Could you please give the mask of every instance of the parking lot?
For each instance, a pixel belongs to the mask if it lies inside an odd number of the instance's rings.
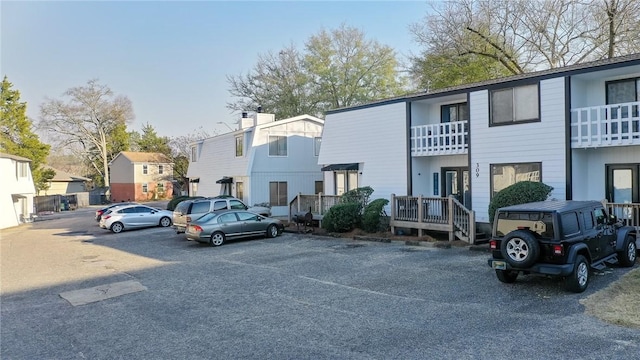
[[[585,294],[566,293],[558,280],[541,277],[523,277],[514,285],[501,284],[487,265],[488,253],[461,248],[442,249],[287,233],[274,239],[263,238],[232,242],[216,248],[186,240],[169,228],[152,228],[114,234],[99,228],[93,217],[93,209],[83,209],[1,232],[1,359],[160,359],[267,358],[290,359],[515,359],[636,359],[640,351],[640,330],[607,324],[585,314],[579,301],[608,285],[630,270],[616,267],[593,279]],[[105,299],[74,305],[67,294],[96,287]],[[134,284],[133,291],[109,295],[121,283]]]

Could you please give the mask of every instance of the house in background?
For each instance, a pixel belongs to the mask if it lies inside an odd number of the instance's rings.
[[[553,187],[552,199],[601,200],[623,204],[640,203],[640,53],[627,56],[514,76],[408,96],[379,101],[359,106],[329,111],[326,116],[319,163],[324,165],[325,193],[336,194],[354,187],[371,186],[374,190],[373,198],[390,198],[391,194],[432,197],[453,197],[465,208],[471,210],[478,225],[487,230],[489,221],[488,206],[492,197],[503,188],[522,180],[541,181]],[[637,209],[627,208],[617,216],[640,219]],[[433,207],[422,212],[426,222],[430,212],[444,211]],[[397,209],[403,208],[398,204],[389,204]]]
[[[30,168],[31,160],[18,156],[2,153],[0,153],[0,184],[0,214],[0,229],[16,226],[30,220],[34,211],[34,197],[36,192]]]
[[[143,201],[163,199],[171,199],[173,192],[173,163],[164,154],[158,153],[134,152],[121,152],[109,163],[110,169],[110,194],[112,202],[131,201]]]
[[[39,190],[37,195],[62,195],[83,192],[87,191],[86,186],[86,182],[90,181],[91,179],[84,177],[70,174],[66,172],[46,166],[44,167],[51,169],[56,173],[49,183],[49,188],[45,190]]]
[[[321,167],[317,163],[324,121],[308,114],[275,121],[275,115],[258,112],[250,116],[244,112],[238,130],[202,140],[192,145],[192,151],[187,176],[190,180],[189,195],[198,196],[232,195],[251,205],[266,203],[270,204],[273,217],[289,215],[289,203],[298,193],[309,194],[320,193],[323,188]]]

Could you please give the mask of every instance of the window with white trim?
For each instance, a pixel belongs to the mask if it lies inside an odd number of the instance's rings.
[[[288,206],[287,186],[287,182],[269,182],[270,202],[270,206]]]
[[[160,164],[158,166],[158,174],[163,174],[164,170],[164,166]]]
[[[505,188],[518,182],[525,181],[541,182],[541,163],[536,163],[499,164],[491,164],[491,195],[493,196]]]
[[[538,84],[527,85],[512,88],[492,90],[490,94],[491,100],[491,110],[490,125],[505,125],[523,122],[539,121],[539,89]]]
[[[197,151],[196,146],[192,146],[194,147],[191,147],[191,162],[196,162],[197,160]]]
[[[147,193],[148,191],[148,185],[147,183],[143,183],[142,186],[142,193]]]
[[[235,147],[236,157],[240,157],[243,156],[243,137],[242,135],[240,136],[236,136],[235,139]]]
[[[149,174],[148,173],[148,165],[146,164],[145,163],[142,167],[142,173],[145,175]]]
[[[285,136],[269,135],[268,139],[269,145],[269,156],[287,156],[287,137]]]

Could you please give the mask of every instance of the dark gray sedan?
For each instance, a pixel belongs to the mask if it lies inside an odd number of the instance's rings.
[[[228,240],[239,238],[262,236],[266,236],[272,238],[282,234],[284,227],[281,221],[277,219],[265,217],[254,213],[242,210],[231,210],[220,213],[208,213],[196,220],[191,222],[187,227],[185,233],[187,239],[211,244],[213,246],[219,246],[223,244]]]

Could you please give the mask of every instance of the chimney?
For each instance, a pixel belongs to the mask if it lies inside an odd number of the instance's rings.
[[[262,106],[258,106],[257,109],[257,113],[262,113]]]
[[[255,126],[255,121],[254,117],[249,117],[248,112],[242,112],[241,124],[241,129],[245,129],[248,128]]]

